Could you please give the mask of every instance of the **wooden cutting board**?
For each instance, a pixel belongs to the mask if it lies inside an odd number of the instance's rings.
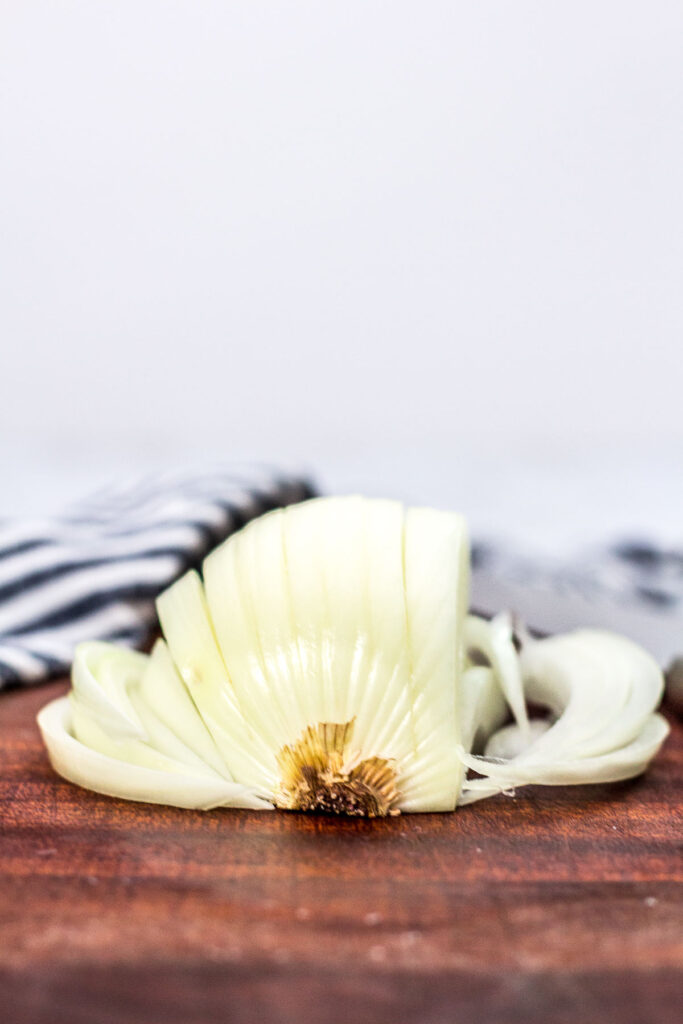
[[[126,803],[94,795],[59,780],[50,769],[34,723],[36,710],[67,687],[59,682],[31,691],[0,695],[0,1003],[10,1024],[299,1024],[584,1024],[613,1021],[623,1024],[668,1024],[681,1019],[683,936],[681,874],[683,729],[678,725],[645,779],[613,786],[521,791],[515,798],[501,796],[450,815],[418,815],[371,821],[232,811],[201,813]]]

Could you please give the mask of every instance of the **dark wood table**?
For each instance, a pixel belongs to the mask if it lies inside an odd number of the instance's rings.
[[[416,815],[376,821],[233,811],[201,813],[126,803],[94,795],[61,781],[50,770],[34,721],[36,710],[66,688],[64,682],[0,696],[0,1015],[10,1024],[191,1024],[221,1022],[235,1024],[589,1024],[594,1021],[628,1024],[678,1024],[682,1017],[681,782],[683,731],[679,724],[647,778],[630,783],[568,790],[537,789],[490,800],[450,815]]]

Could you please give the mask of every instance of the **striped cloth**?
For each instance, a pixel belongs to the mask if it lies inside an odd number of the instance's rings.
[[[600,627],[622,633],[641,643],[665,665],[683,653],[683,547],[666,547],[650,539],[631,539],[577,551],[560,553],[556,558],[525,553],[518,548],[477,543],[473,546],[472,603],[481,612],[492,613],[501,608],[512,608],[528,625],[542,632],[556,632],[584,626]]]
[[[138,647],[148,642],[156,623],[154,600],[157,594],[188,568],[198,564],[211,548],[252,518],[268,510],[311,497],[315,491],[306,479],[259,469],[167,473],[102,490],[57,518],[0,522],[0,689],[14,683],[32,684],[69,670],[75,645],[85,639],[113,640]]]

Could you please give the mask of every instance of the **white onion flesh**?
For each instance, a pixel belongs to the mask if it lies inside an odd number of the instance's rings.
[[[584,630],[541,640],[527,640],[519,660],[526,700],[546,706],[555,716],[554,723],[532,723],[530,731],[515,723],[490,736],[484,757],[473,755],[462,746],[459,753],[464,764],[485,778],[466,780],[459,803],[467,803],[527,784],[566,785],[620,781],[642,773],[669,732],[667,723],[655,710],[663,695],[663,675],[653,658],[630,640],[604,631]],[[513,756],[501,757],[502,752]]]
[[[522,733],[527,734],[529,727],[521,671],[513,636],[512,617],[504,611],[490,621],[474,615],[468,615],[465,625],[465,640],[468,650],[476,650],[487,659],[493,669],[505,698]]]
[[[98,751],[74,738],[69,697],[63,697],[49,703],[39,714],[38,719],[42,735],[48,749],[53,767],[62,776],[75,784],[102,794],[129,800],[204,810],[220,807],[238,807],[259,810],[271,810],[273,805],[256,797],[247,787],[218,777],[212,778],[194,774],[151,769],[134,763],[117,760]]]
[[[641,773],[662,744],[669,727],[655,711],[662,694],[662,674],[650,655],[624,638],[591,629],[543,640],[525,639],[520,653],[509,614],[488,621],[467,613],[469,551],[464,522],[456,515],[374,499],[317,499],[263,516],[221,545],[204,561],[203,578],[190,571],[159,597],[158,608],[164,637],[149,656],[101,643],[83,643],[75,654],[70,695],[45,707],[37,718],[54,768],[71,782],[111,796],[190,808],[299,806],[282,803],[283,751],[292,751],[310,729],[324,728],[325,742],[346,744],[334,771],[347,781],[359,766],[378,766],[393,779],[383,813],[446,810],[528,784],[561,785],[619,780]],[[548,708],[549,720],[528,721],[527,701]],[[368,777],[375,784],[379,769],[367,767]]]

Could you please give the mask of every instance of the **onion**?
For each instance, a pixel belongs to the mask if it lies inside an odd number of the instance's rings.
[[[70,695],[44,707],[37,718],[54,768],[67,779],[98,792],[129,799],[203,809],[220,806],[306,810],[371,816],[419,811],[443,811],[527,784],[571,784],[620,780],[642,772],[665,738],[668,727],[655,710],[662,693],[662,674],[650,655],[623,637],[588,630],[544,640],[520,640],[508,613],[489,621],[467,613],[469,571],[467,535],[463,519],[451,513],[405,508],[396,502],[355,498],[318,499],[267,514],[249,525],[207,556],[201,575],[190,571],[159,597],[158,610],[164,636],[148,656],[103,643],[84,643],[76,650]],[[548,718],[529,721],[527,702],[547,708]]]

